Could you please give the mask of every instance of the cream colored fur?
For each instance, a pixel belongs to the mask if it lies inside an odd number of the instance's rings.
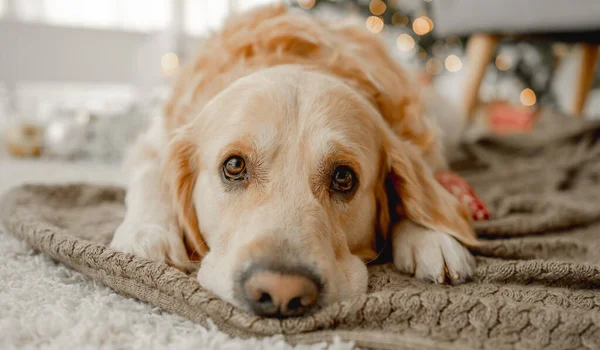
[[[332,28],[307,16],[287,14],[282,8],[260,10],[231,20],[224,30],[209,40],[181,78],[166,112],[133,147],[128,160],[129,182],[126,218],[115,234],[111,247],[188,270],[199,262],[198,282],[224,299],[241,307],[247,306],[235,295],[238,276],[255,262],[308,266],[324,283],[321,306],[364,293],[368,284],[365,263],[377,257],[386,239],[393,243],[394,261],[399,270],[433,282],[461,282],[471,275],[474,261],[463,244],[476,244],[468,213],[433,177],[433,171],[446,168],[439,137],[430,121],[422,115],[418,90],[377,39],[353,27]],[[356,191],[344,198],[330,190],[331,173],[338,163],[352,168],[358,177]],[[248,181],[234,185],[223,179],[222,166],[231,155],[244,156],[248,169]]]

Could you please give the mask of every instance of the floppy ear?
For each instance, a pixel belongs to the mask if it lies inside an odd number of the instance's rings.
[[[200,232],[195,207],[193,201],[193,192],[198,172],[198,158],[197,146],[187,135],[186,130],[181,130],[169,143],[162,171],[163,178],[172,201],[172,205],[177,216],[179,225],[183,232],[186,247],[191,254],[192,261],[202,257],[208,252],[208,248]]]
[[[467,208],[437,182],[431,169],[424,161],[416,146],[411,143],[397,139],[389,140],[387,148],[389,163],[388,184],[397,196],[398,201],[390,201],[390,208],[393,212],[410,220],[415,223],[432,230],[449,234],[462,243],[468,246],[476,246],[478,243],[471,225],[471,218]]]

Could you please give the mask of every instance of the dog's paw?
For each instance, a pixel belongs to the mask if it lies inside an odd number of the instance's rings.
[[[396,268],[401,272],[412,275],[422,280],[443,284],[455,284],[465,282],[472,277],[475,266],[475,260],[469,251],[451,236],[447,234],[427,229],[408,222],[408,224],[399,224],[393,231],[393,261]]]
[[[190,272],[197,268],[190,260],[181,235],[177,226],[173,224],[160,224],[138,223],[126,219],[118,228],[109,247],[115,250],[132,254],[144,258],[155,261],[163,262],[182,270]]]

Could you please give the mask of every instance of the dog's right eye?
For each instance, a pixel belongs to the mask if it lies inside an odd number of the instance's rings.
[[[354,172],[350,167],[345,166],[341,166],[336,168],[332,177],[330,187],[333,190],[340,193],[348,193],[352,191],[355,186],[355,181],[356,176]]]
[[[238,156],[232,156],[227,159],[223,165],[223,174],[226,179],[232,181],[239,181],[247,179],[247,174],[245,161],[242,157]]]

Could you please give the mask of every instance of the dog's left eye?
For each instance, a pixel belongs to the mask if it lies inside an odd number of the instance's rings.
[[[227,159],[223,165],[223,173],[226,179],[232,181],[238,181],[247,179],[247,174],[245,161],[242,157],[236,156],[232,156]]]
[[[356,180],[356,176],[354,172],[350,167],[346,166],[341,166],[336,168],[333,174],[330,187],[331,189],[341,193],[346,193],[350,192],[354,188]]]

